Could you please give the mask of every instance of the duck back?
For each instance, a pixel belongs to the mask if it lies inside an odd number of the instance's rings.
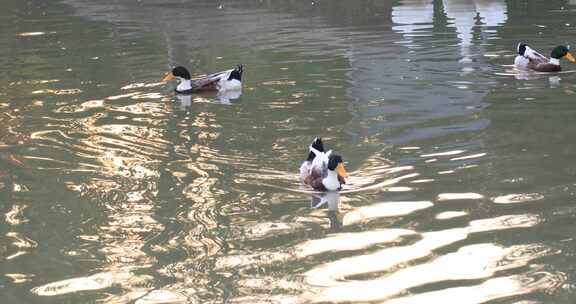
[[[545,63],[533,64],[531,63],[529,67],[534,70],[540,72],[557,72],[561,71],[561,66],[559,65],[549,63]]]

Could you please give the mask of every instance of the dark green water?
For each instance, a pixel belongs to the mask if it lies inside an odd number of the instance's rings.
[[[542,75],[513,69],[516,43],[523,41],[547,54],[557,44],[576,44],[576,1],[434,0],[368,1],[308,1],[60,0],[4,1],[0,16],[0,303],[340,303],[573,303],[575,298],[576,140],[576,66],[563,60],[564,73]],[[298,168],[313,137],[322,135],[326,145],[343,155],[351,178],[342,193],[312,194],[298,184]],[[246,66],[244,86],[241,96],[210,95],[177,98],[160,80],[172,65],[187,65],[195,75],[227,69],[241,62]]]

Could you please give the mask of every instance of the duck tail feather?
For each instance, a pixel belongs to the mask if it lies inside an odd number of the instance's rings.
[[[527,44],[526,44],[522,42],[518,43],[517,47],[517,51],[518,55],[524,56],[527,48]]]
[[[240,64],[231,72],[229,77],[228,80],[232,80],[235,79],[239,81],[243,80],[242,79],[243,71],[243,66],[244,65]]]
[[[317,137],[313,140],[313,141],[309,147],[309,153],[307,159],[307,161],[311,161],[319,154],[323,152],[324,152],[324,147],[321,138]]]
[[[320,137],[316,137],[312,143],[312,147],[313,147],[319,151],[322,152],[324,152],[324,148],[322,140]]]
[[[530,47],[526,45],[524,47],[524,52],[523,56],[535,62],[546,62],[548,61],[547,57],[538,52]]]

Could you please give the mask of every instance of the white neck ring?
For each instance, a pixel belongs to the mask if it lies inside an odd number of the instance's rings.
[[[560,65],[560,63],[559,59],[554,58],[550,58],[549,63],[555,65]]]

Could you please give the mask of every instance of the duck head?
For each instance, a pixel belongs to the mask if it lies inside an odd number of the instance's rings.
[[[322,183],[326,189],[326,190],[331,191],[336,191],[341,189],[341,185],[345,183],[345,179],[347,175],[346,171],[343,165],[342,157],[332,153],[329,157],[327,167],[327,174],[325,178],[323,178]]]
[[[191,76],[189,72],[185,67],[179,66],[174,68],[173,68],[171,72],[167,73],[163,79],[164,82],[167,81],[173,80],[177,78],[183,80],[190,80]]]
[[[347,173],[343,164],[343,161],[341,156],[336,154],[331,154],[329,157],[327,166],[328,170],[332,171],[336,171],[341,177],[346,178],[348,177]]]
[[[556,46],[551,52],[551,58],[558,59],[558,60],[565,57],[567,60],[573,63],[576,63],[576,60],[573,55],[569,52],[569,48],[566,46]]]

